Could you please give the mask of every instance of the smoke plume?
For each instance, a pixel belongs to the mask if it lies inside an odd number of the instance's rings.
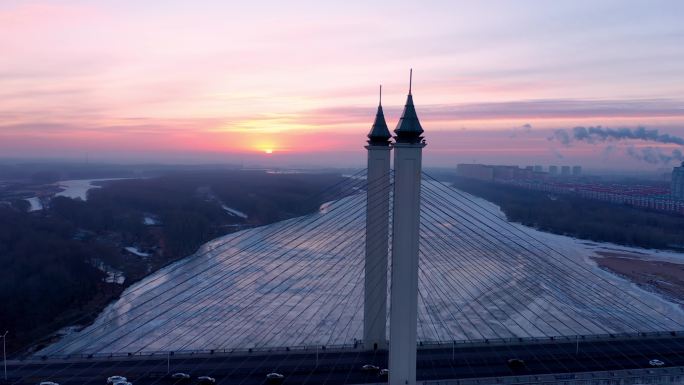
[[[681,150],[677,149],[672,150],[671,153],[664,152],[660,149],[651,147],[636,148],[633,146],[629,146],[626,151],[627,155],[635,159],[652,164],[668,164],[673,161],[680,161],[684,160],[684,156]]]
[[[658,129],[651,129],[644,127],[638,127],[634,129],[626,128],[604,128],[600,126],[585,127],[579,126],[572,129],[559,129],[554,131],[552,136],[547,140],[560,142],[563,146],[568,147],[574,142],[580,142],[592,144],[603,143],[608,143],[604,148],[602,156],[606,160],[619,148],[624,148],[626,155],[634,159],[652,164],[661,164],[666,165],[673,161],[683,161],[682,149],[674,149],[670,152],[657,147],[638,147],[633,144],[635,141],[684,146],[684,138],[664,133],[660,133]],[[618,143],[631,141],[620,147]]]
[[[572,142],[577,141],[589,143],[594,143],[611,141],[634,140],[671,144],[684,145],[684,138],[667,134],[661,134],[658,129],[650,129],[643,127],[639,127],[635,129],[623,128],[612,129],[599,126],[584,127],[580,126],[569,130],[563,129],[555,130],[550,140],[556,140],[560,142],[565,146],[569,146]]]

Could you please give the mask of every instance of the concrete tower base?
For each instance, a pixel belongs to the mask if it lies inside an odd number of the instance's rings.
[[[390,385],[415,385],[416,380],[418,273],[421,174],[422,153],[423,143],[395,143],[394,148],[394,189],[392,255],[390,313],[389,380]]]
[[[386,349],[387,345],[386,327],[387,303],[387,278],[389,234],[390,164],[390,147],[386,145],[382,146],[366,145],[368,152],[367,197],[366,214],[366,246],[364,296],[364,333],[363,340],[365,349]]]

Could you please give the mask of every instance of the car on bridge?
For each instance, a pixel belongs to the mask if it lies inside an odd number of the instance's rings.
[[[216,383],[216,379],[212,377],[208,376],[199,376],[197,379],[197,384],[200,385],[212,385]]]
[[[657,359],[653,359],[649,361],[649,365],[651,366],[658,367],[664,366],[666,364],[661,360]]]
[[[521,359],[516,358],[512,358],[507,361],[507,366],[514,372],[520,372],[526,370],[527,368],[525,361]]]
[[[127,378],[123,376],[115,375],[116,376],[111,376],[107,378],[107,385],[114,385],[115,383],[126,382],[127,382]]]
[[[282,383],[285,377],[285,376],[279,373],[278,373],[273,372],[266,375],[266,380],[267,384],[277,385]]]
[[[377,372],[381,369],[378,366],[370,364],[366,364],[361,367],[361,370],[365,372]]]
[[[50,381],[43,381],[42,383],[41,381],[39,385],[59,385],[58,383]]]
[[[378,377],[382,380],[387,380],[389,376],[389,370],[387,369],[381,369],[378,373]]]
[[[181,372],[177,372],[169,376],[170,379],[174,381],[174,383],[180,383],[178,384],[186,383],[190,382],[191,378],[189,374]]]

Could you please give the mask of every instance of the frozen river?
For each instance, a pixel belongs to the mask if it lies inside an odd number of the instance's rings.
[[[131,178],[104,178],[100,179],[67,180],[56,182],[56,184],[64,190],[54,195],[57,196],[66,197],[76,199],[87,200],[87,194],[89,190],[102,187],[93,183],[99,182],[129,179]]]
[[[163,269],[132,286],[90,326],[45,349],[44,354],[189,350],[352,343],[362,337],[365,194],[357,194],[329,204],[318,213],[228,235],[205,244],[198,253]],[[682,330],[684,315],[678,306],[598,268],[590,258],[597,246],[571,238],[549,234],[506,222],[498,207],[467,194],[445,191],[446,186],[424,182],[422,206],[418,338],[422,341],[443,341],[670,330]]]

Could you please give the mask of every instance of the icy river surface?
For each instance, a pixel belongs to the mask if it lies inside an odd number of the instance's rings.
[[[196,254],[160,270],[130,287],[89,326],[43,350],[41,354],[139,352],[221,349],[281,346],[348,344],[362,338],[363,317],[365,194],[360,193],[326,205],[325,209],[310,215],[235,233],[208,242]],[[670,330],[680,330],[684,316],[678,305],[599,268],[590,258],[599,245],[567,237],[540,232],[520,225],[508,223],[496,205],[462,193],[439,196],[443,187],[425,183],[421,219],[418,339],[422,341],[446,341]]]

